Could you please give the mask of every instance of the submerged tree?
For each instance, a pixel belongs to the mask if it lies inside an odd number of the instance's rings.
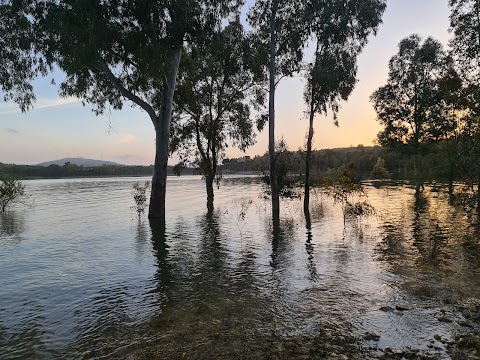
[[[185,45],[196,40],[200,36],[206,36],[227,16],[240,7],[239,1],[233,0],[211,1],[180,0],[169,2],[137,0],[103,1],[49,0],[40,2],[26,0],[21,3],[27,11],[22,14],[27,22],[33,23],[34,41],[32,47],[36,53],[44,56],[48,65],[57,67],[66,74],[66,78],[60,85],[60,96],[75,96],[93,105],[96,114],[102,114],[108,106],[120,110],[126,102],[131,102],[147,113],[153,124],[156,136],[156,150],[149,211],[149,218],[165,219],[166,182],[171,115],[176,80],[182,51]]]
[[[275,134],[275,88],[282,77],[291,75],[298,70],[303,56],[303,51],[308,35],[304,14],[304,2],[299,0],[257,0],[249,15],[249,22],[256,30],[256,35],[265,48],[269,49],[268,56],[265,57],[264,62],[268,67],[269,91],[268,123],[269,135],[269,170],[272,207],[272,215],[276,228],[279,222],[280,209],[279,200],[280,193],[278,183],[276,167]]]
[[[429,37],[422,44],[419,35],[412,35],[400,41],[399,52],[389,61],[389,75],[387,84],[374,92],[371,96],[377,115],[378,121],[385,127],[378,135],[378,140],[381,145],[391,146],[404,151],[413,158],[414,172],[418,192],[421,186],[420,175],[417,167],[419,163],[421,153],[425,145],[440,140],[446,133],[452,129],[452,123],[446,115],[448,108],[444,98],[444,93],[441,88],[442,80],[453,71],[453,60],[443,51],[441,43]]]
[[[265,92],[263,88],[264,78],[262,68],[256,65],[256,50],[253,42],[245,34],[238,18],[223,29],[217,28],[217,32],[206,42],[192,46],[186,50],[182,69],[179,74],[178,87],[176,92],[172,133],[172,151],[176,151],[185,157],[194,156],[205,178],[207,194],[207,206],[212,208],[214,196],[213,186],[217,173],[217,165],[222,158],[226,147],[231,143],[244,151],[249,145],[253,144],[255,136],[251,108],[259,111],[264,102]]]
[[[23,183],[12,176],[0,175],[0,212],[5,212],[8,206],[12,204],[16,201],[22,196],[24,195],[25,191],[25,187]]]
[[[371,0],[366,0],[358,2],[349,1],[342,3],[311,2],[307,4],[305,10],[309,31],[316,40],[316,49],[313,63],[309,65],[307,72],[307,85],[305,93],[305,100],[309,107],[309,128],[307,142],[305,182],[304,210],[306,214],[309,210],[310,174],[310,167],[313,133],[313,121],[316,114],[327,114],[328,108],[333,112],[335,125],[338,125],[337,116],[340,101],[345,101],[353,90],[356,83],[357,56],[366,43],[369,35],[376,32],[386,5],[385,1]]]
[[[354,58],[365,42],[367,37],[378,25],[385,6],[385,0],[339,1],[335,2],[315,1],[258,0],[250,15],[250,21],[255,27],[260,38],[270,49],[268,64],[269,72],[269,154],[270,176],[272,199],[272,207],[274,218],[279,215],[279,191],[275,166],[275,129],[274,104],[275,88],[281,76],[288,76],[299,70],[299,64],[303,57],[303,51],[312,36],[318,41],[317,50],[321,50],[321,54],[317,54],[318,63],[328,64],[337,54],[336,60],[339,60],[339,48],[353,50]],[[323,92],[323,104],[314,105],[319,109],[332,106],[341,98],[340,92],[345,93],[345,85],[337,85],[342,90],[336,90],[336,94]],[[350,75],[351,66],[343,63],[348,68],[347,75],[339,75],[340,82],[345,81]],[[325,55],[327,59],[320,59]],[[312,68],[319,69],[312,64]]]

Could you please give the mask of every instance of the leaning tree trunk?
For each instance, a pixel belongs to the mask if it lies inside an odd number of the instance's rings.
[[[269,157],[270,179],[272,203],[272,215],[274,223],[275,224],[279,222],[280,207],[279,206],[279,193],[276,170],[275,138],[275,108],[274,104],[275,96],[275,75],[276,41],[276,14],[278,7],[278,0],[274,0],[272,4],[272,9],[270,23],[270,53],[269,76]]]
[[[313,129],[314,112],[313,93],[310,108],[309,125],[309,129],[307,143],[307,147],[305,165],[306,163],[305,172],[305,176],[304,199],[304,214],[309,217],[309,198],[310,192],[309,194],[310,184],[310,171],[311,153],[312,149]]]
[[[162,105],[160,115],[155,123],[156,141],[156,152],[153,177],[151,187],[151,194],[149,210],[149,219],[158,219],[165,221],[166,186],[167,178],[167,167],[169,152],[169,139],[171,118],[174,92],[178,69],[181,56],[181,49],[178,49],[172,59],[171,66],[166,86],[162,100]]]

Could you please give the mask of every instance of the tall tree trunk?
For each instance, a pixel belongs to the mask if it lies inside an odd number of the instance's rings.
[[[454,188],[453,185],[453,175],[449,175],[448,182],[448,186],[449,196],[452,197],[453,195]]]
[[[166,184],[167,180],[167,167],[169,152],[169,140],[171,117],[174,93],[178,69],[181,56],[181,49],[178,49],[172,58],[170,70],[166,86],[162,100],[161,112],[155,125],[156,139],[156,152],[154,168],[154,172],[152,180],[151,194],[149,210],[149,219],[159,219],[165,221]]]
[[[423,180],[421,180],[419,175],[418,174],[417,165],[418,155],[418,150],[415,151],[414,160],[414,176],[416,184],[415,190],[416,188],[416,194],[418,194],[424,190],[424,184]]]
[[[279,192],[277,180],[276,167],[275,140],[275,108],[274,104],[275,96],[275,75],[276,71],[275,67],[276,57],[276,14],[278,7],[278,0],[273,0],[270,23],[270,53],[269,76],[269,157],[270,179],[272,202],[272,215],[275,226],[279,221],[280,208],[279,203]]]
[[[207,209],[209,210],[213,210],[214,197],[214,193],[213,184],[215,176],[211,170],[209,168],[209,173],[205,175],[205,179],[207,195]]]
[[[313,93],[310,106],[309,129],[307,143],[307,147],[305,165],[306,163],[305,172],[305,177],[304,198],[304,213],[306,217],[310,217],[309,212],[309,200],[310,178],[310,168],[313,133],[314,108]]]

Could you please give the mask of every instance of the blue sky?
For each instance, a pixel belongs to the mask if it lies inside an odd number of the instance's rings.
[[[52,76],[35,81],[37,101],[33,110],[23,114],[13,103],[0,102],[0,163],[33,164],[49,160],[67,157],[82,157],[114,161],[125,164],[152,164],[154,159],[154,130],[148,115],[128,102],[121,111],[112,111],[96,117],[88,104],[84,107],[78,99],[63,99],[58,97],[56,87],[50,84]],[[371,93],[386,82],[388,71],[388,61],[397,51],[397,44],[406,36],[416,33],[423,37],[432,36],[446,45],[450,37],[447,0],[388,0],[385,14],[376,36],[371,38],[358,60],[358,83],[349,100],[343,104],[339,116],[340,128],[335,127],[329,117],[318,116],[315,121],[314,147],[318,149],[372,144],[380,128],[369,100]],[[303,82],[301,78],[282,79],[278,87],[276,95],[276,137],[283,136],[292,150],[298,149],[304,142],[308,124],[304,114],[306,107],[303,101]],[[257,144],[246,150],[246,155],[262,154],[267,150],[268,136],[265,130],[257,136]],[[240,150],[228,148],[226,157],[236,157],[244,155]],[[58,84],[63,75],[55,72],[54,76]],[[173,156],[169,163],[174,164],[177,160]],[[313,53],[307,49],[307,60]]]

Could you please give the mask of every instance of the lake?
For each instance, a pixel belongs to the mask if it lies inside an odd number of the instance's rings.
[[[280,232],[273,232],[268,201],[262,197],[263,185],[258,177],[225,177],[215,195],[215,211],[207,213],[205,188],[200,176],[168,178],[166,231],[150,225],[145,215],[139,219],[133,207],[132,186],[140,178],[35,180],[25,182],[28,199],[0,216],[0,359],[172,358],[297,359],[399,358],[406,355],[416,358],[446,359],[475,354],[466,341],[480,331],[480,240],[463,213],[449,204],[447,192],[433,192],[427,185],[423,197],[415,198],[413,189],[404,185],[375,187],[366,183],[368,200],[376,210],[375,216],[360,220],[343,218],[340,206],[321,194],[312,194],[312,227],[307,228],[300,200],[282,200]]]

